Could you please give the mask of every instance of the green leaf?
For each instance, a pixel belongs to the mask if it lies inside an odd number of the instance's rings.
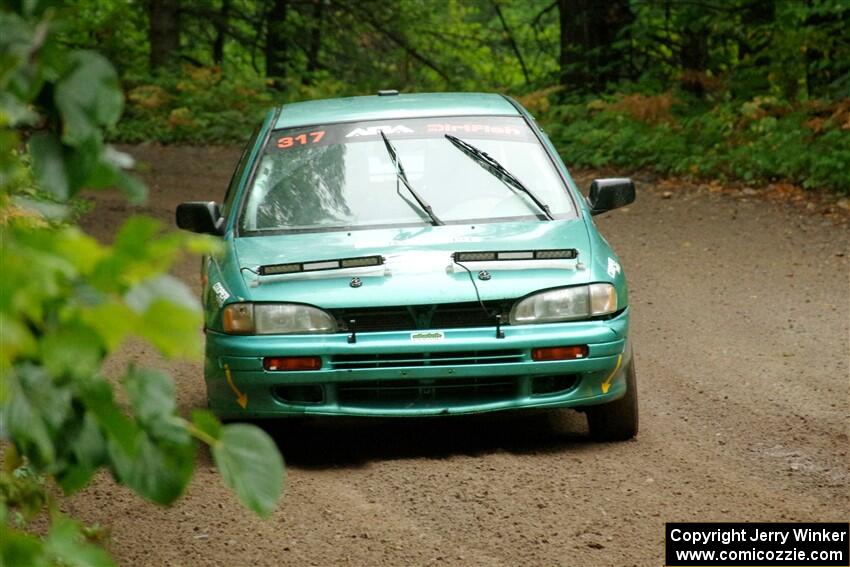
[[[29,151],[32,158],[33,173],[40,188],[47,192],[57,199],[64,200],[70,196],[69,181],[65,166],[63,152],[60,141],[52,134],[39,133],[33,136],[28,145]]]
[[[155,300],[164,300],[189,310],[200,311],[200,303],[195,295],[184,282],[168,274],[163,274],[143,281],[134,286],[125,295],[125,301],[134,310],[142,312],[148,309]]]
[[[79,385],[79,390],[78,394],[82,399],[86,407],[94,416],[97,422],[106,434],[108,439],[118,446],[122,451],[131,455],[135,453],[138,429],[134,423],[128,419],[114,402],[112,386],[103,379],[98,378],[86,381]]]
[[[59,518],[52,524],[44,545],[45,549],[52,559],[57,560],[63,565],[71,567],[114,567],[115,565],[110,556],[102,549],[86,542],[77,523],[65,518]]]
[[[139,335],[152,343],[166,357],[179,357],[193,358],[199,356],[201,352],[200,330],[202,323],[202,316],[198,310],[179,307],[169,301],[161,300],[155,300],[145,312],[141,324],[137,330]]]
[[[49,565],[45,556],[43,543],[36,537],[14,530],[4,525],[0,525],[0,565],[9,566],[45,567]]]
[[[69,442],[71,455],[73,459],[64,470],[57,474],[57,480],[67,495],[82,488],[89,482],[97,467],[105,463],[106,451],[106,441],[98,426],[94,416],[90,413],[85,413],[79,428],[73,435]]]
[[[124,223],[116,236],[111,252],[98,263],[91,276],[92,283],[100,289],[108,291],[121,291],[146,279],[157,276],[166,271],[176,257],[183,243],[183,237],[177,233],[158,237],[161,225],[157,220],[147,217],[134,216]]]
[[[133,157],[129,154],[119,151],[111,146],[106,146],[103,151],[101,158],[102,163],[107,164],[115,171],[115,179],[114,184],[125,193],[131,203],[136,204],[142,204],[146,200],[147,194],[147,188],[140,180],[125,172],[134,166],[135,162]]]
[[[195,427],[204,434],[215,440],[220,440],[222,429],[222,425],[218,419],[209,410],[196,410],[192,412],[192,422]]]
[[[129,399],[133,406],[135,415],[139,422],[146,426],[161,420],[167,420],[173,415],[176,408],[174,383],[169,376],[157,370],[132,368],[124,378],[123,383]]]
[[[233,489],[247,507],[261,516],[268,516],[274,509],[281,494],[285,478],[285,473],[283,460],[272,438],[262,430],[254,426],[243,424],[232,424],[224,427],[219,441],[212,449],[213,456],[226,485]]]
[[[109,444],[109,455],[115,471],[120,480],[141,495],[161,504],[169,504],[183,492],[193,470],[196,447],[185,425],[175,414],[174,385],[170,377],[158,371],[132,368],[123,381],[124,386],[141,428],[136,437],[134,450],[129,452],[117,444]]]
[[[103,145],[102,140],[96,137],[90,137],[72,146],[65,146],[65,165],[68,176],[71,195],[76,194],[79,189],[83,188],[100,189],[114,185],[116,181],[115,169],[102,161]]]
[[[59,485],[62,489],[65,495],[70,495],[82,489],[90,480],[94,473],[94,469],[77,463],[71,463],[63,469],[60,473],[56,475],[56,479]]]
[[[5,91],[0,93],[0,109],[6,115],[9,125],[13,127],[17,125],[33,125],[37,123],[38,119],[38,115],[26,104],[19,98],[11,93]],[[4,21],[1,25],[6,32],[9,28],[7,26],[12,25]]]
[[[32,334],[32,330],[19,319],[9,317],[7,313],[0,312],[0,327],[3,331],[0,335],[0,371],[5,373],[7,366],[11,366],[11,361],[17,356],[23,353],[33,353],[37,348],[37,343]],[[0,381],[0,403],[4,402],[6,398],[6,385],[4,381]]]
[[[159,231],[161,226],[161,222],[150,217],[138,216],[133,216],[124,223],[115,238],[114,245],[117,248],[127,252],[140,251],[144,249],[148,242],[156,236]]]
[[[179,445],[185,445],[190,443],[191,437],[185,423],[177,419],[174,382],[168,375],[156,370],[132,368],[123,381],[126,392],[133,406],[136,419],[154,440],[170,442]]]
[[[12,202],[14,206],[41,216],[50,221],[61,221],[67,218],[72,209],[69,205],[48,201],[38,198],[31,198],[16,195],[12,197]]]
[[[115,150],[110,146],[104,146],[98,138],[90,138],[73,148],[66,148],[65,164],[72,195],[81,187],[85,187],[93,189],[104,189],[118,187],[127,195],[132,203],[137,204],[143,203],[147,195],[147,189],[142,182],[125,172],[122,168],[132,166],[132,159],[127,155]]]
[[[41,414],[40,400],[31,398],[32,388],[27,388],[26,379],[22,371],[26,372],[26,368],[20,368],[8,374],[8,397],[2,411],[4,415],[4,423],[10,437],[18,446],[22,454],[26,456],[38,467],[43,467],[53,462],[55,458],[55,451],[50,431]]]
[[[145,432],[141,432],[137,441],[137,449],[132,455],[124,451],[115,443],[109,444],[109,455],[118,479],[139,494],[157,503],[166,505],[171,503],[181,495],[187,484],[193,471],[195,454],[195,443],[188,438],[186,443],[181,445],[165,441],[156,441]]]
[[[57,82],[54,95],[54,101],[62,116],[63,122],[63,142],[75,146],[91,138],[101,139],[101,127],[113,127],[120,116],[123,104],[123,97],[115,70],[106,58],[94,52],[86,51],[74,51],[68,56],[72,69]]]
[[[146,200],[148,193],[146,185],[140,180],[134,176],[123,172],[119,172],[116,182],[117,187],[125,194],[130,202],[134,204],[143,204]]]
[[[104,354],[104,349],[98,333],[84,325],[76,322],[62,326],[54,332],[45,335],[41,342],[41,353],[43,362],[48,371],[57,376],[61,376],[67,373],[76,376],[87,376],[95,373],[99,367]]]
[[[82,310],[80,314],[80,320],[99,334],[101,340],[109,352],[114,351],[123,341],[126,336],[131,333],[138,323],[139,315],[122,303],[115,300],[109,300],[92,308]]]
[[[20,384],[24,390],[50,431],[55,433],[62,428],[71,411],[71,392],[69,388],[58,384],[42,367],[27,364],[17,367]]]
[[[89,273],[97,263],[106,253],[105,247],[94,238],[86,234],[77,227],[68,227],[59,234],[53,243],[55,251],[74,266],[80,273]]]
[[[220,238],[208,235],[192,234],[186,236],[186,249],[192,253],[202,255],[220,255],[224,249],[223,243]]]

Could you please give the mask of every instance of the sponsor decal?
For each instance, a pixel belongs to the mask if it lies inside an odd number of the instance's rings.
[[[212,286],[212,290],[216,297],[219,306],[223,306],[224,302],[230,297],[230,295],[223,286],[221,282],[217,282]]]
[[[388,135],[393,134],[409,134],[414,133],[414,130],[403,125],[398,125],[394,126],[388,125],[381,125],[377,126],[359,127],[346,134],[346,138],[366,136],[378,136],[381,131]]]
[[[463,123],[459,124],[443,123],[432,123],[426,125],[426,133],[438,133],[442,134],[446,133],[455,134],[459,133],[474,134],[487,134],[503,136],[523,136],[522,130],[514,126],[503,126],[475,123]]]
[[[608,264],[607,271],[608,275],[612,278],[616,277],[617,275],[621,273],[621,268],[620,264],[613,259],[609,257],[608,260]]]
[[[418,342],[436,342],[444,340],[445,336],[443,332],[437,331],[424,331],[422,332],[415,332],[411,333],[410,337],[411,341]]]
[[[325,130],[309,132],[303,132],[295,135],[278,138],[276,145],[281,149],[285,149],[296,146],[300,146],[319,143],[325,134]]]

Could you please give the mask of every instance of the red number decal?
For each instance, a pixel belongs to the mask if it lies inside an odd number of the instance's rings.
[[[300,145],[314,144],[319,142],[325,134],[325,131],[309,132],[309,139],[307,133],[303,133],[292,136],[288,136],[277,139],[277,148],[284,149],[292,147],[297,144]]]

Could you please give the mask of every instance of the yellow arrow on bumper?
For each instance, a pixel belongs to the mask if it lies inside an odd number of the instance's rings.
[[[247,407],[248,399],[246,394],[239,391],[234,382],[232,378],[231,372],[229,366],[226,364],[224,364],[224,368],[227,381],[231,389],[232,389],[236,396],[237,403],[244,409]]]
[[[621,366],[622,360],[622,354],[618,356],[616,365],[614,369],[610,374],[601,384],[601,389],[603,394],[607,393],[615,376],[619,370]]]

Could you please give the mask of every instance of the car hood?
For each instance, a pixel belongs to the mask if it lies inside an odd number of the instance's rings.
[[[587,283],[589,279],[590,245],[586,226],[581,219],[567,220],[417,227],[241,237],[234,240],[236,255],[248,292],[246,299],[253,301],[280,301],[305,303],[327,308],[414,305],[476,301],[476,287],[483,301],[519,298],[540,289]],[[491,262],[471,262],[464,264],[471,270],[475,284],[470,281],[470,274],[452,261],[451,254],[460,251],[500,251],[575,248],[578,252],[578,260],[522,260]],[[260,277],[251,272],[261,265],[328,260],[381,254],[387,262],[382,266],[344,269]],[[358,277],[362,285],[353,288],[351,280]],[[489,272],[489,279],[478,277],[481,270]]]

